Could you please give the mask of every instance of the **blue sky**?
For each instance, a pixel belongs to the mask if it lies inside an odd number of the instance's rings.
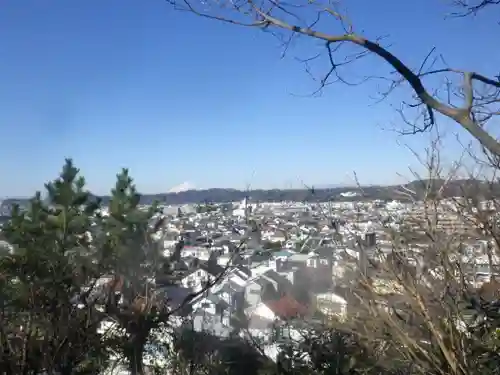
[[[318,47],[316,42],[302,43],[282,60],[277,42],[269,35],[256,30],[227,25],[174,11],[162,0],[23,0],[4,0],[0,9],[0,176],[0,196],[26,196],[43,187],[44,182],[56,176],[65,157],[72,157],[87,179],[90,188],[98,193],[108,192],[120,167],[129,167],[141,192],[162,192],[187,180],[200,188],[213,187],[276,187],[298,186],[302,180],[309,184],[345,184],[354,169],[363,183],[391,183],[398,179],[395,172],[406,173],[408,165],[415,165],[415,158],[402,144],[409,144],[418,151],[427,144],[427,136],[401,138],[386,129],[397,126],[398,118],[388,103],[373,105],[374,84],[352,87],[333,85],[319,98],[306,97],[316,86],[293,57],[311,55]],[[489,12],[478,18],[443,20],[449,6],[438,0],[403,1],[391,0],[381,2],[350,0],[348,4],[351,19],[370,36],[386,35],[392,50],[412,66],[417,66],[433,45],[444,55],[449,63],[462,68],[490,72],[499,61],[500,50],[492,47],[498,43],[495,20]],[[356,66],[365,74],[386,72],[384,65],[378,60],[370,59]],[[456,125],[444,123],[450,135],[458,130]]]

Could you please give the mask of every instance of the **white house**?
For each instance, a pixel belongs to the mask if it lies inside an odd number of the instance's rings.
[[[194,293],[198,292],[203,289],[203,287],[214,279],[214,276],[210,275],[207,270],[200,268],[196,268],[198,269],[194,269],[188,273],[182,278],[180,283],[182,287],[186,288],[190,288]]]
[[[316,305],[319,311],[320,311],[327,316],[335,316],[341,319],[345,319],[347,316],[347,301],[343,298],[333,293],[324,293],[316,295]]]

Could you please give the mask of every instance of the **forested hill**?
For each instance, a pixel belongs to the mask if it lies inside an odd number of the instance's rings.
[[[439,189],[443,184],[443,180],[417,180],[403,186],[398,185],[390,186],[339,187],[319,189],[292,189],[252,190],[248,191],[242,190],[218,188],[199,190],[192,190],[176,193],[146,194],[142,196],[142,203],[149,204],[156,200],[164,204],[174,205],[178,204],[212,202],[226,202],[239,201],[248,196],[255,202],[302,201],[326,201],[330,200],[341,201],[372,200],[376,199],[385,200],[408,200],[408,195],[400,192],[414,191],[416,198],[422,198],[431,185],[431,190]],[[465,191],[472,191],[477,195],[486,198],[493,196],[500,197],[500,184],[488,185],[483,182],[475,180],[458,180],[447,183],[443,191],[444,196],[463,196]],[[13,203],[26,204],[29,199],[5,199],[2,203],[2,213],[5,214]],[[103,195],[102,199],[104,204],[108,203],[109,197]]]

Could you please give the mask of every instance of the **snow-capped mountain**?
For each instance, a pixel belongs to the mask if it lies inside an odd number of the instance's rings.
[[[176,186],[175,186],[168,191],[168,193],[178,193],[190,190],[196,190],[196,187],[190,183],[189,182],[185,182],[181,184]]]

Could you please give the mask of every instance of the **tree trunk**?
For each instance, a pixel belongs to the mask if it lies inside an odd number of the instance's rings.
[[[130,368],[131,375],[144,375],[143,356],[145,346],[146,342],[146,338],[141,335],[131,335],[130,347],[127,353],[128,360]]]

